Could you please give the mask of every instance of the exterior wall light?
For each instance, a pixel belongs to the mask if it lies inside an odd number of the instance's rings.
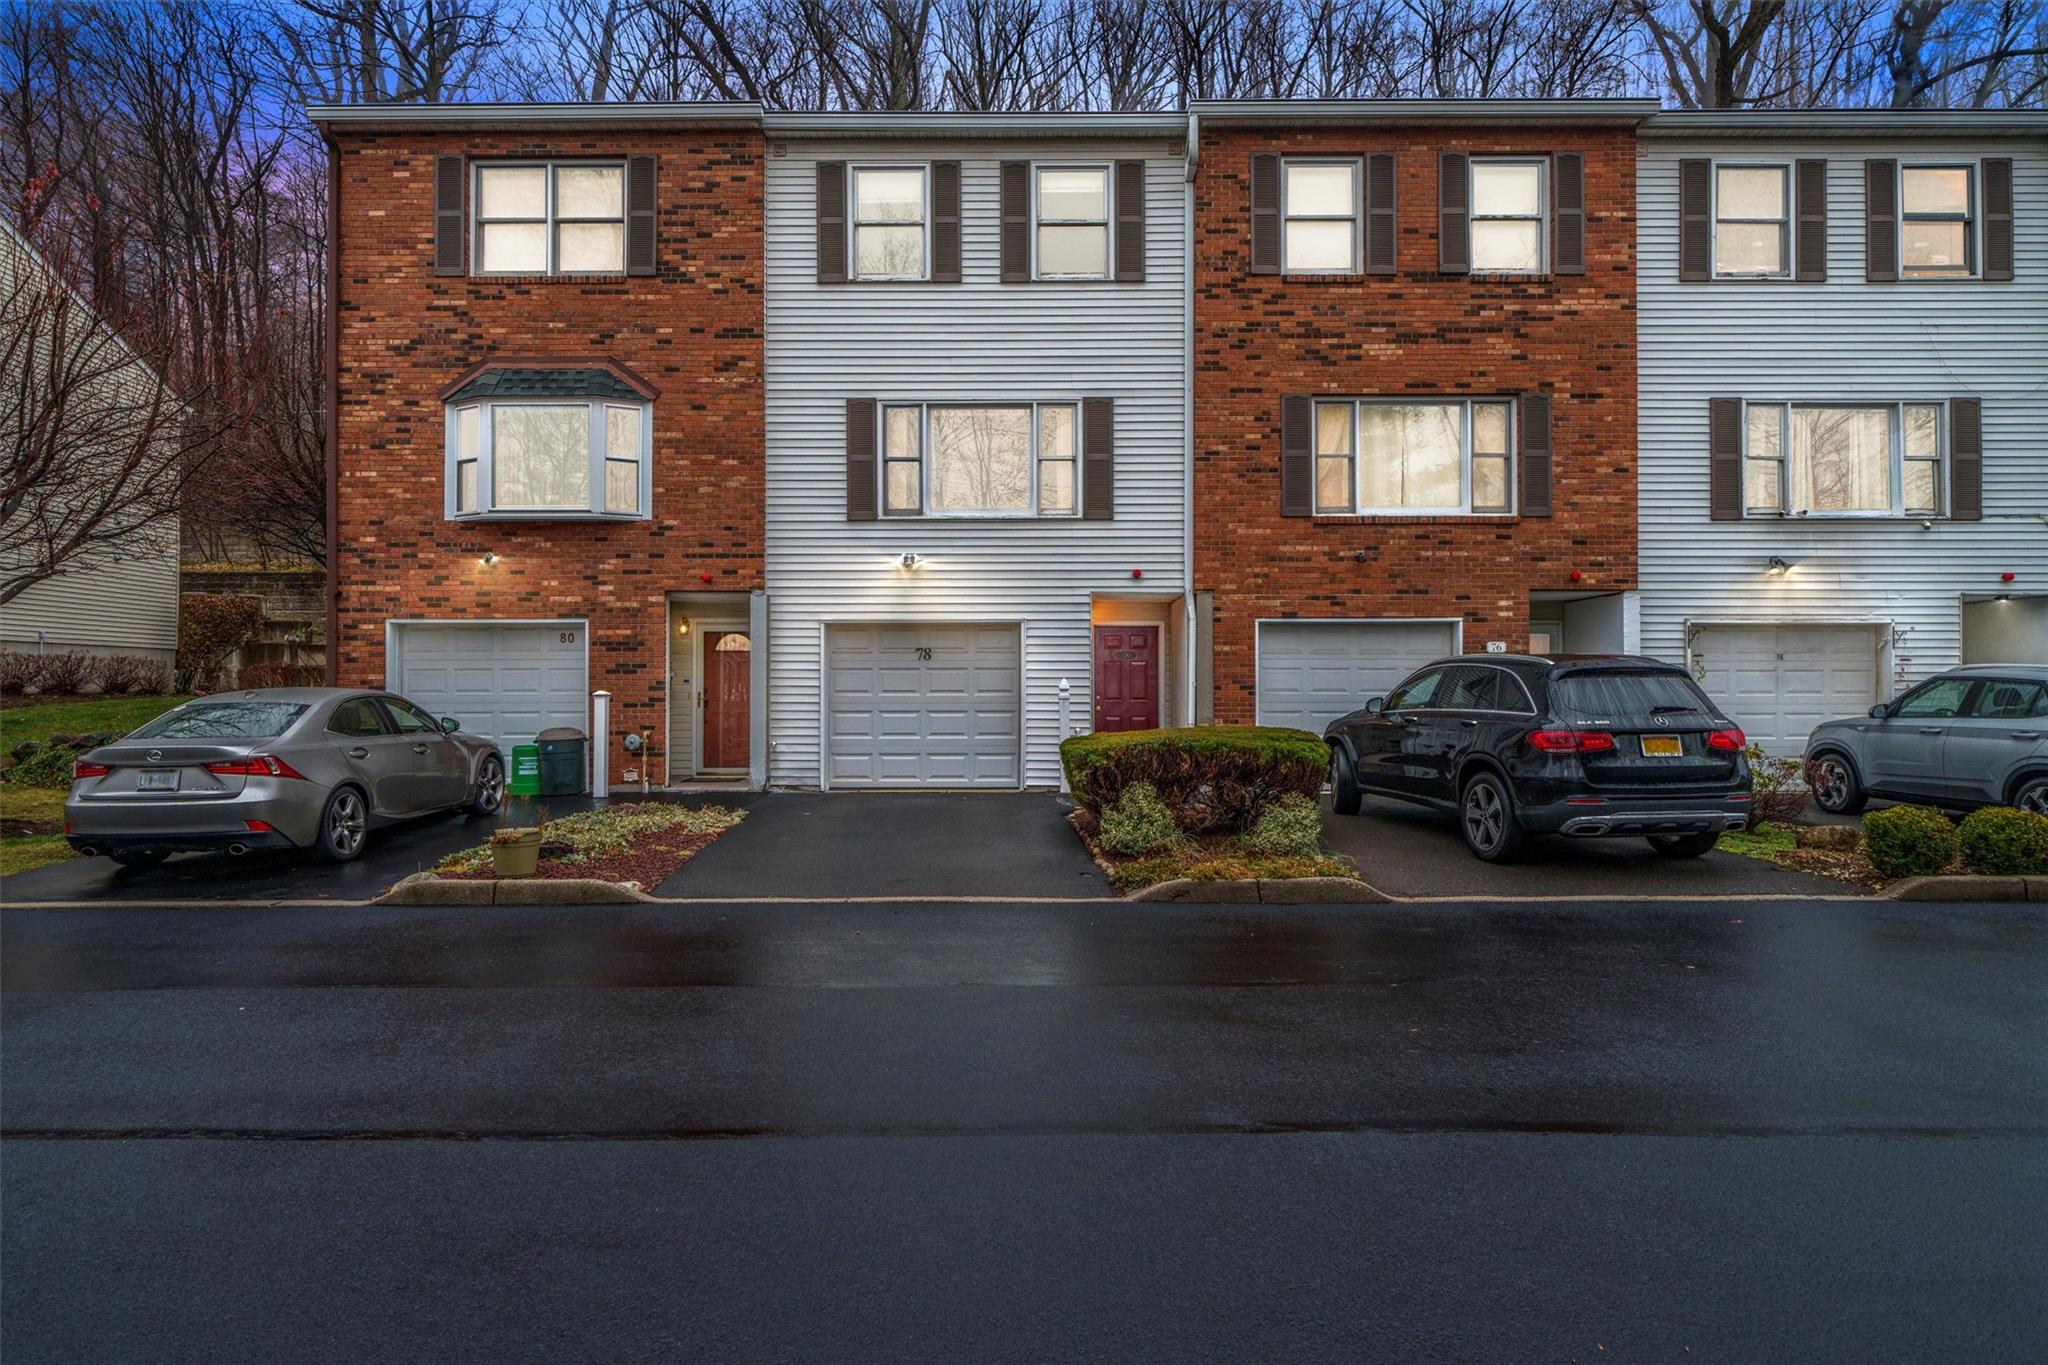
[[[906,552],[900,556],[901,567],[906,570],[915,570],[923,561],[921,556],[913,552]]]
[[[1785,576],[1792,567],[1791,563],[1782,557],[1772,556],[1767,563],[1766,574],[1773,576]]]
[[[676,630],[678,637],[685,637],[690,633],[691,625],[689,618],[683,617],[678,619]]]
[[[487,552],[480,557],[479,561],[483,566],[488,567],[494,566],[499,560],[499,556],[494,552]]]

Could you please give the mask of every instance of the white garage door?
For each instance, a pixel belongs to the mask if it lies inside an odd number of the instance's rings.
[[[828,731],[827,784],[834,788],[891,786],[1014,787],[1020,786],[1020,631],[1013,625],[898,624],[829,627],[827,639]]]
[[[1454,622],[1342,622],[1278,621],[1259,624],[1257,650],[1257,715],[1261,725],[1294,727],[1320,734],[1329,722],[1363,706],[1373,696],[1383,696],[1410,673],[1430,660],[1456,652],[1457,632]]]
[[[563,725],[588,732],[586,628],[582,620],[534,624],[463,624],[411,623],[394,626],[394,657],[389,678],[397,691],[437,715],[457,717],[463,730],[489,738],[509,753],[511,745],[530,743],[541,730]]]
[[[1702,626],[1694,637],[1694,670],[1704,690],[1743,730],[1747,737],[1775,756],[1798,757],[1812,729],[1824,720],[1858,716],[1878,700],[1880,627],[1842,625],[1780,624]]]

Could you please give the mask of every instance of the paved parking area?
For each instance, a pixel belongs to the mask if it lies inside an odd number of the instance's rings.
[[[1324,806],[1325,841],[1334,851],[1354,859],[1364,880],[1385,893],[1404,896],[1671,896],[1783,894],[1821,896],[1861,894],[1854,885],[1781,868],[1753,858],[1718,852],[1695,859],[1664,860],[1641,839],[1569,840],[1551,837],[1534,841],[1519,863],[1492,865],[1473,856],[1466,848],[1450,816],[1387,799],[1368,797],[1358,817],[1338,816]]]

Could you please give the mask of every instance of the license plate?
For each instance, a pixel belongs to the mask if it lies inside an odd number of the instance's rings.
[[[141,791],[174,791],[178,789],[179,772],[173,768],[165,770],[144,770],[138,773],[137,789]]]
[[[1677,757],[1682,755],[1682,742],[1678,736],[1643,736],[1641,742],[1643,754],[1647,757]]]

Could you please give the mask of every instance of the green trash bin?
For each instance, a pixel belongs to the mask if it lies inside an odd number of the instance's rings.
[[[586,789],[586,755],[587,735],[574,727],[555,727],[542,731],[538,737],[540,793],[542,797],[580,796]]]
[[[539,795],[541,790],[540,769],[540,750],[537,744],[513,745],[511,769],[507,791],[512,796],[532,797]]]

